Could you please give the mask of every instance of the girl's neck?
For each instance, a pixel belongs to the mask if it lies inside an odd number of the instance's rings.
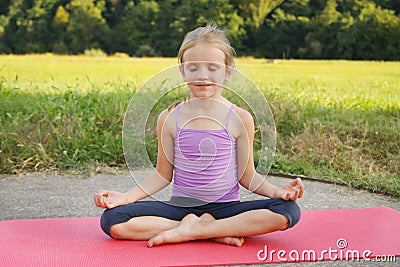
[[[218,96],[220,97],[208,98],[190,98],[186,101],[185,106],[189,109],[191,114],[195,116],[210,116],[214,114],[215,115],[227,108],[230,108],[231,104],[227,99],[222,96]]]
[[[210,98],[195,98],[189,97],[187,104],[188,108],[199,111],[199,112],[203,113],[208,111],[217,110],[222,110],[220,109],[224,106],[228,106],[229,105],[229,101],[221,95]]]

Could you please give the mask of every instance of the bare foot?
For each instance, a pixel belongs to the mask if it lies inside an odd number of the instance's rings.
[[[203,214],[200,218],[193,214],[189,214],[185,216],[177,227],[160,233],[148,241],[148,247],[165,244],[172,243],[179,243],[187,241],[193,240],[204,239],[200,237],[199,238],[197,229],[196,224],[200,222],[210,222],[216,220],[213,216],[209,214]],[[212,238],[213,241],[225,244],[239,247],[243,245],[244,239],[243,237],[222,237],[218,238]]]
[[[194,227],[195,223],[200,221],[200,218],[193,214],[189,214],[183,218],[178,226],[175,228],[161,232],[157,235],[149,240],[147,244],[149,248],[150,247],[157,245],[172,243],[178,243],[192,240],[196,240]]]
[[[244,238],[242,237],[223,237],[219,238],[215,238],[209,239],[215,242],[230,245],[240,247],[242,246],[244,242]],[[207,213],[204,214],[200,216],[200,218],[201,221],[214,221],[215,219],[211,214]]]

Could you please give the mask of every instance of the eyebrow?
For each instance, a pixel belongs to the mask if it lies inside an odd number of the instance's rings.
[[[203,63],[201,64],[207,64],[208,68],[210,66],[216,67],[220,67],[222,64],[223,66],[223,64],[211,62],[207,62],[207,61],[205,62],[194,62],[182,63],[186,66],[191,67],[193,66],[198,67],[198,64],[201,63],[199,64]]]

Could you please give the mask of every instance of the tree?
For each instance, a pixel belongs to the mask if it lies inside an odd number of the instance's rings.
[[[263,24],[265,19],[269,13],[282,4],[286,0],[234,0],[230,2],[232,2],[235,7],[238,11],[240,16],[244,19],[245,24],[251,28],[252,30],[256,30]]]
[[[0,53],[8,53],[11,51],[10,50],[6,44],[5,41],[5,28],[7,27],[9,19],[8,19],[7,15],[9,11],[10,0],[6,1],[4,1],[0,2]]]
[[[47,22],[47,18],[46,16],[50,10],[46,10],[44,5],[47,0],[35,0],[31,8],[27,10],[26,16],[27,24],[25,35],[26,41],[24,49],[25,52],[37,52],[42,53],[47,51],[46,41],[49,35],[49,30]]]
[[[257,34],[261,26],[269,14],[276,9],[286,1],[284,0],[261,0],[263,1],[255,0],[233,0],[229,2],[231,2],[234,7],[237,11],[239,16],[243,19],[243,28],[246,35],[242,37],[242,45],[241,49],[245,53],[252,53],[256,49],[258,41]]]
[[[4,44],[8,47],[9,51],[14,53],[23,52],[24,48],[24,44],[26,43],[25,35],[28,22],[26,20],[26,11],[29,7],[26,1],[22,0],[15,0],[10,3],[8,10],[8,14],[7,19],[2,23],[5,23],[4,28],[4,33],[3,40]]]
[[[65,6],[60,5],[57,9],[52,21],[51,25],[52,31],[53,36],[54,34],[54,43],[52,47],[52,51],[56,53],[61,53],[59,54],[67,53],[70,51],[69,50],[65,42],[66,42],[67,37],[66,32],[67,26],[69,23],[70,15],[68,11],[63,7]]]
[[[13,53],[19,53],[45,52],[47,48],[43,41],[48,34],[48,29],[46,19],[47,10],[45,9],[43,0],[28,1],[26,0],[18,0],[10,2],[7,25],[4,28],[4,41]]]
[[[379,6],[383,8],[384,9],[389,9],[394,11],[395,13],[395,15],[399,15],[400,11],[400,1],[396,0],[373,0],[374,3]]]
[[[105,2],[101,0],[97,1],[93,0],[71,0],[71,2],[66,5],[66,9],[70,15],[68,24],[66,30],[68,34],[68,46],[73,53],[80,53],[89,48],[98,48],[103,49],[105,48],[104,44],[108,31],[108,27],[102,15],[105,4]]]
[[[9,5],[10,7],[11,0],[4,0],[0,1],[0,15],[7,15],[9,10]]]
[[[297,0],[293,1],[283,2],[266,20],[256,35],[257,43],[255,50],[256,56],[275,58],[289,58],[298,57],[298,48],[306,46],[305,41],[307,35],[310,31],[310,20],[307,16],[311,13],[309,9],[309,0]]]
[[[308,33],[305,38],[306,46],[305,48],[299,48],[303,50],[303,58],[332,58],[337,54],[338,44],[337,36],[336,36],[342,25],[341,22],[342,15],[337,9],[338,6],[336,0],[326,0],[325,6],[310,22],[310,26],[311,32]]]
[[[305,58],[332,58],[390,60],[399,59],[400,27],[399,23],[400,1],[396,0],[12,0],[1,0],[0,5],[0,53],[27,53],[52,51],[58,53],[81,53],[86,49],[99,48],[108,53],[125,52],[133,56],[175,56],[186,32],[210,22],[227,29],[232,43],[239,55],[252,55],[264,57]]]
[[[48,44],[52,44],[51,36],[52,36],[49,24],[53,15],[54,8],[61,0],[36,0],[34,1],[20,0],[10,1],[10,5],[8,9],[7,19],[4,28],[4,42],[7,46],[10,52],[17,53],[45,52],[49,50]]]
[[[176,56],[179,46],[183,39],[186,33],[200,26],[204,26],[208,21],[228,30],[230,34],[230,38],[234,47],[239,48],[241,45],[241,41],[245,33],[243,25],[243,20],[237,13],[234,7],[230,4],[229,0],[212,0],[208,1],[204,0],[164,0],[158,2],[160,10],[170,10],[172,13],[164,12],[159,13],[155,23],[155,28],[152,34],[152,40],[154,40],[154,48],[163,55],[168,56]]]
[[[339,43],[342,52],[345,57],[351,59],[366,59],[370,60],[374,59],[393,60],[400,60],[400,18],[391,10],[383,9],[372,2],[359,1],[357,4],[360,9],[360,14],[354,21],[338,34]]]
[[[151,0],[149,1],[143,1],[137,4],[134,9],[131,9],[131,22],[132,22],[130,26],[132,29],[128,38],[131,54],[139,56],[155,56],[158,52],[154,49],[155,41],[153,37],[153,33],[156,29],[156,22],[160,11],[159,4],[155,1]]]

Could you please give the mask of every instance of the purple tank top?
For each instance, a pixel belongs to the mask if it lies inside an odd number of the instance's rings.
[[[207,202],[223,202],[236,201],[240,200],[240,196],[237,169],[237,159],[236,140],[230,133],[227,128],[235,104],[230,109],[224,129],[210,130],[179,128],[178,123],[179,106],[178,104],[176,112],[176,131],[174,137],[174,177],[172,191],[172,196],[192,198]]]

